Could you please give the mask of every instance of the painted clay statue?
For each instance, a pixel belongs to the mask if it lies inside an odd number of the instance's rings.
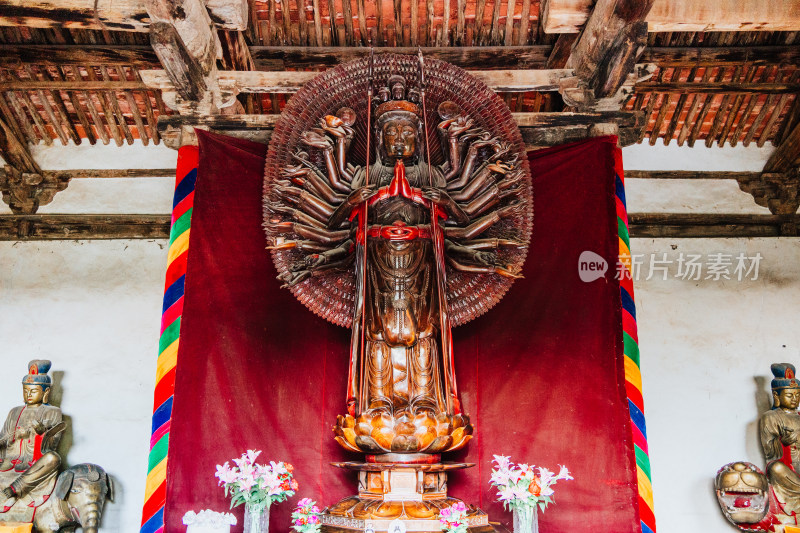
[[[24,405],[12,408],[0,433],[0,523],[15,522],[32,522],[36,531],[47,532],[80,527],[87,533],[96,533],[105,499],[112,499],[112,482],[102,468],[91,464],[76,465],[58,474],[62,461],[56,450],[61,435],[66,428],[60,408],[48,404],[53,383],[48,373],[52,363],[47,360],[33,360],[28,365],[29,372],[22,380]]]
[[[800,525],[800,475],[800,414],[797,410],[800,403],[800,381],[796,378],[794,365],[783,363],[770,366],[774,377],[771,383],[773,400],[773,407],[759,418],[759,432],[761,443],[767,463],[766,474],[755,465],[743,461],[726,464],[717,474],[715,484],[718,501],[725,517],[742,531],[763,531],[782,532],[784,525]]]

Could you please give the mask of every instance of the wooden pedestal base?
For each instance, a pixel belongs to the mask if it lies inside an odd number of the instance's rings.
[[[475,466],[469,463],[447,463],[419,464],[378,462],[370,463],[349,462],[332,464],[338,467],[359,471],[358,494],[344,499],[326,509],[321,518],[324,532],[331,533],[360,531],[367,533],[415,533],[440,532],[439,511],[461,501],[447,496],[447,471]],[[495,529],[488,523],[488,515],[478,508],[467,504],[470,533],[492,533]]]

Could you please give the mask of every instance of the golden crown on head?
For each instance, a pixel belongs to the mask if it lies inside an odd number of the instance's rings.
[[[403,111],[411,113],[418,117],[422,117],[422,112],[419,105],[420,99],[420,93],[415,87],[407,88],[407,82],[403,76],[397,75],[391,75],[387,81],[386,85],[378,89],[376,97],[374,99],[376,106],[374,113],[376,119],[387,112],[396,111]]]

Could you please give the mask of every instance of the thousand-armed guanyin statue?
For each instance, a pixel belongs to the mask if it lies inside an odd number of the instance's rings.
[[[22,380],[24,405],[12,408],[0,432],[0,523],[32,523],[35,531],[54,532],[63,529],[72,531],[79,526],[87,533],[97,533],[105,499],[113,499],[113,483],[101,467],[91,464],[79,464],[61,471],[62,459],[55,450],[66,426],[60,409],[49,404],[52,382],[48,372],[52,363],[48,360],[33,360],[28,365],[28,373]]]
[[[330,508],[327,515],[344,518],[327,524],[361,529],[358,519],[437,519],[438,509],[456,501],[446,496],[445,470],[466,465],[440,464],[440,453],[463,448],[474,431],[458,400],[450,329],[482,314],[497,302],[520,274],[532,228],[532,198],[529,169],[521,136],[506,105],[482,83],[456,67],[440,61],[423,62],[422,57],[383,54],[339,66],[314,79],[291,99],[273,133],[267,158],[265,182],[265,227],[280,280],[312,311],[337,324],[352,328],[345,413],[335,422],[335,438],[345,449],[367,453],[367,462],[341,465],[362,471],[359,495]],[[419,502],[396,505],[406,486]],[[485,515],[474,509],[475,526],[485,522]],[[412,475],[407,480],[398,474],[403,468]]]
[[[767,462],[766,475],[754,464],[741,461],[727,464],[717,472],[715,485],[718,501],[724,514],[729,521],[743,531],[759,531],[782,532],[784,525],[800,526],[800,432],[800,414],[797,409],[800,404],[800,381],[796,378],[794,365],[786,363],[770,365],[774,378],[771,383],[773,404],[772,408],[761,415],[759,422],[759,434],[762,447]]]

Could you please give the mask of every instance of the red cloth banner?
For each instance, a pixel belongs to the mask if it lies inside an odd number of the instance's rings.
[[[640,532],[636,466],[625,384],[620,286],[615,276],[619,244],[615,195],[615,137],[593,139],[530,154],[534,183],[534,232],[522,280],[517,281],[501,302],[484,316],[454,330],[456,369],[464,410],[472,418],[476,434],[465,450],[443,459],[476,462],[476,466],[449,476],[450,493],[489,512],[490,519],[510,526],[511,516],[497,501],[489,482],[492,454],[509,455],[515,461],[555,468],[567,464],[576,480],[556,484],[555,504],[539,517],[544,532],[565,533],[582,529],[612,533]],[[300,489],[295,497],[272,509],[271,531],[288,531],[290,512],[298,498],[309,497],[326,506],[356,492],[355,476],[329,465],[330,461],[364,459],[344,451],[335,443],[331,429],[337,414],[344,413],[349,332],[315,317],[287,291],[279,287],[260,223],[265,146],[199,131],[200,155],[191,227],[168,457],[165,526],[167,533],[183,531],[182,515],[189,510],[225,510],[229,503],[214,477],[215,467],[251,448],[264,450],[260,459],[293,462]],[[578,259],[585,250],[597,254],[609,269],[594,281],[581,281]]]

